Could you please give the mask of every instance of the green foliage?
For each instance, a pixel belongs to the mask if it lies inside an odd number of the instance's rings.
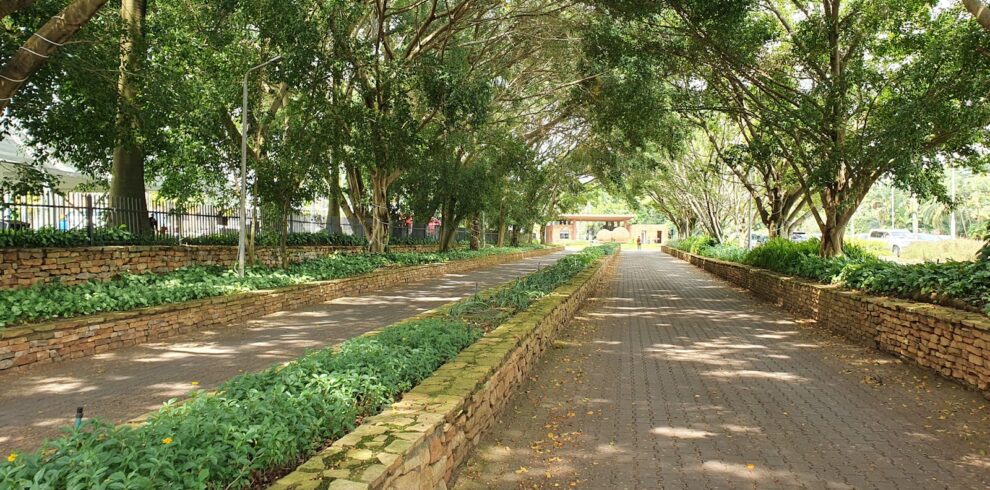
[[[827,284],[837,284],[875,294],[886,295],[971,309],[981,309],[990,315],[990,265],[989,261],[900,264],[879,259],[868,249],[849,243],[845,245],[843,257],[821,258],[818,253],[820,244],[817,239],[799,242],[776,238],[746,253],[725,252],[720,245],[693,247],[698,255],[743,263],[785,274],[810,279]],[[693,245],[705,237],[694,237],[672,245],[680,250],[692,251],[684,244]]]
[[[367,243],[363,238],[352,235],[330,233],[322,231],[319,232],[295,232],[287,234],[287,246],[362,246]],[[221,245],[236,246],[238,242],[238,235],[228,233],[201,236],[182,240],[184,244],[195,245]],[[277,234],[271,233],[258,233],[255,238],[256,245],[263,246],[274,246],[278,245],[279,238]]]
[[[691,253],[721,260],[737,262],[741,261],[746,254],[746,250],[738,246],[718,243],[714,238],[706,235],[697,235],[670,242],[671,247]]]
[[[197,391],[185,404],[168,404],[140,428],[118,427],[98,421],[86,422],[80,430],[70,429],[63,438],[47,442],[41,450],[0,467],[0,486],[15,488],[35,487],[80,489],[87,488],[242,488],[250,486],[256,474],[286,467],[318,450],[329,439],[339,438],[354,427],[358,417],[374,414],[479,338],[481,334],[464,323],[445,319],[430,319],[393,326],[374,336],[355,338],[345,343],[338,352],[328,349],[315,352],[285,366],[274,366],[264,371],[238,376],[219,386],[215,395]]]
[[[476,251],[460,250],[444,253],[401,253],[352,255],[336,254],[292,265],[285,269],[262,267],[249,268],[242,279],[234,271],[218,267],[190,267],[163,274],[122,275],[111,281],[93,281],[69,286],[56,283],[38,284],[31,287],[0,291],[0,328],[20,323],[139,308],[256,290],[277,288],[309,282],[336,279],[367,273],[386,267],[400,265],[416,265],[468,259],[520,250],[511,248],[489,248]]]
[[[175,237],[155,235],[138,235],[130,232],[124,228],[95,228],[92,241],[86,231],[81,229],[63,230],[47,227],[34,230],[0,231],[0,248],[53,248],[122,245],[179,245],[179,240]],[[321,231],[319,232],[294,232],[287,235],[287,246],[365,246],[368,242],[362,237],[345,234],[335,234]],[[197,245],[237,246],[238,234],[222,233],[182,239],[182,244]],[[436,239],[431,237],[420,238],[412,237],[391,237],[390,245],[430,245],[436,243]],[[260,246],[277,246],[279,238],[277,234],[258,233],[255,238],[255,243]]]
[[[359,418],[375,414],[480,338],[479,319],[484,318],[486,327],[493,327],[575,276],[601,256],[615,252],[615,245],[588,248],[490,294],[479,294],[456,303],[444,317],[407,322],[388,327],[378,334],[349,340],[337,351],[326,349],[313,352],[287,365],[238,376],[219,386],[215,394],[196,392],[183,404],[170,403],[139,427],[117,426],[98,421],[87,422],[79,429],[68,429],[64,437],[46,443],[40,450],[0,465],[0,488],[243,488],[257,485],[256,478],[290,466],[353,429]]]
[[[81,229],[63,230],[47,227],[34,230],[0,231],[0,248],[39,248],[62,247],[100,246],[113,245],[174,245],[178,243],[176,239],[171,237],[154,235],[138,235],[126,230],[124,226],[120,228],[94,228],[92,241],[86,231]]]
[[[672,241],[670,244],[671,247],[691,253],[698,254],[704,248],[710,247],[716,244],[715,238],[705,235],[695,235]]]

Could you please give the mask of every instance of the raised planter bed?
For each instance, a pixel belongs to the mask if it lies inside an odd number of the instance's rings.
[[[183,245],[179,246],[113,246],[57,248],[0,249],[0,289],[10,289],[57,280],[66,285],[76,284],[95,279],[107,280],[123,272],[139,274],[153,272],[159,273],[172,271],[184,267],[199,265],[231,265],[237,261],[237,247],[228,246]],[[289,262],[299,262],[333,253],[360,253],[364,249],[359,246],[297,246],[288,248]],[[264,265],[275,266],[280,262],[277,247],[259,247],[256,253],[258,261]],[[436,250],[436,245],[417,245],[413,246],[391,246],[391,250],[397,252],[419,252]]]
[[[89,356],[127,346],[164,339],[193,331],[221,326],[248,318],[254,318],[280,311],[401,284],[413,277],[417,279],[430,278],[547,254],[561,250],[555,247],[508,254],[492,255],[475,259],[382,270],[369,274],[331,281],[324,281],[278,289],[257,291],[126,311],[65,319],[0,330],[0,372],[23,369],[33,365]]]
[[[741,264],[703,257],[664,246],[663,251],[754,293],[800,317],[814,320],[818,324],[852,339],[934,370],[944,376],[981,391],[990,399],[990,319],[980,314],[930,304],[870,295],[832,285],[825,285]]]
[[[558,333],[613,268],[618,255],[611,255],[580,273],[565,285],[532,305],[528,310],[513,317],[466,349],[382,413],[367,419],[353,431],[335,442],[273,485],[271,489],[426,489],[445,488],[454,471],[493,423],[515,390],[526,378],[536,360],[551,345]]]

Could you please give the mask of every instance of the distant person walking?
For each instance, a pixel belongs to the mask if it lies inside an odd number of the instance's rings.
[[[637,237],[636,242],[637,246],[637,250],[641,250],[641,248],[642,242],[641,237]]]

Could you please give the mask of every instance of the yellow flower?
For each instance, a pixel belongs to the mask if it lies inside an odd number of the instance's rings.
[[[18,454],[16,453],[12,453],[8,455],[7,460],[8,462],[13,463],[17,460],[18,456]]]
[[[172,443],[173,441],[173,439],[169,437],[165,437],[167,438],[162,439],[162,443],[167,445]]]

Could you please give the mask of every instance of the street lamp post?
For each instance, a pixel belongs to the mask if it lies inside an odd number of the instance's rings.
[[[245,73],[243,79],[242,117],[241,138],[241,163],[240,186],[239,221],[240,227],[238,245],[238,276],[243,278],[245,271],[246,247],[246,224],[247,218],[246,202],[247,146],[248,122],[248,78],[251,73],[263,67],[280,60],[283,56],[279,55],[265,62],[248,69]]]

